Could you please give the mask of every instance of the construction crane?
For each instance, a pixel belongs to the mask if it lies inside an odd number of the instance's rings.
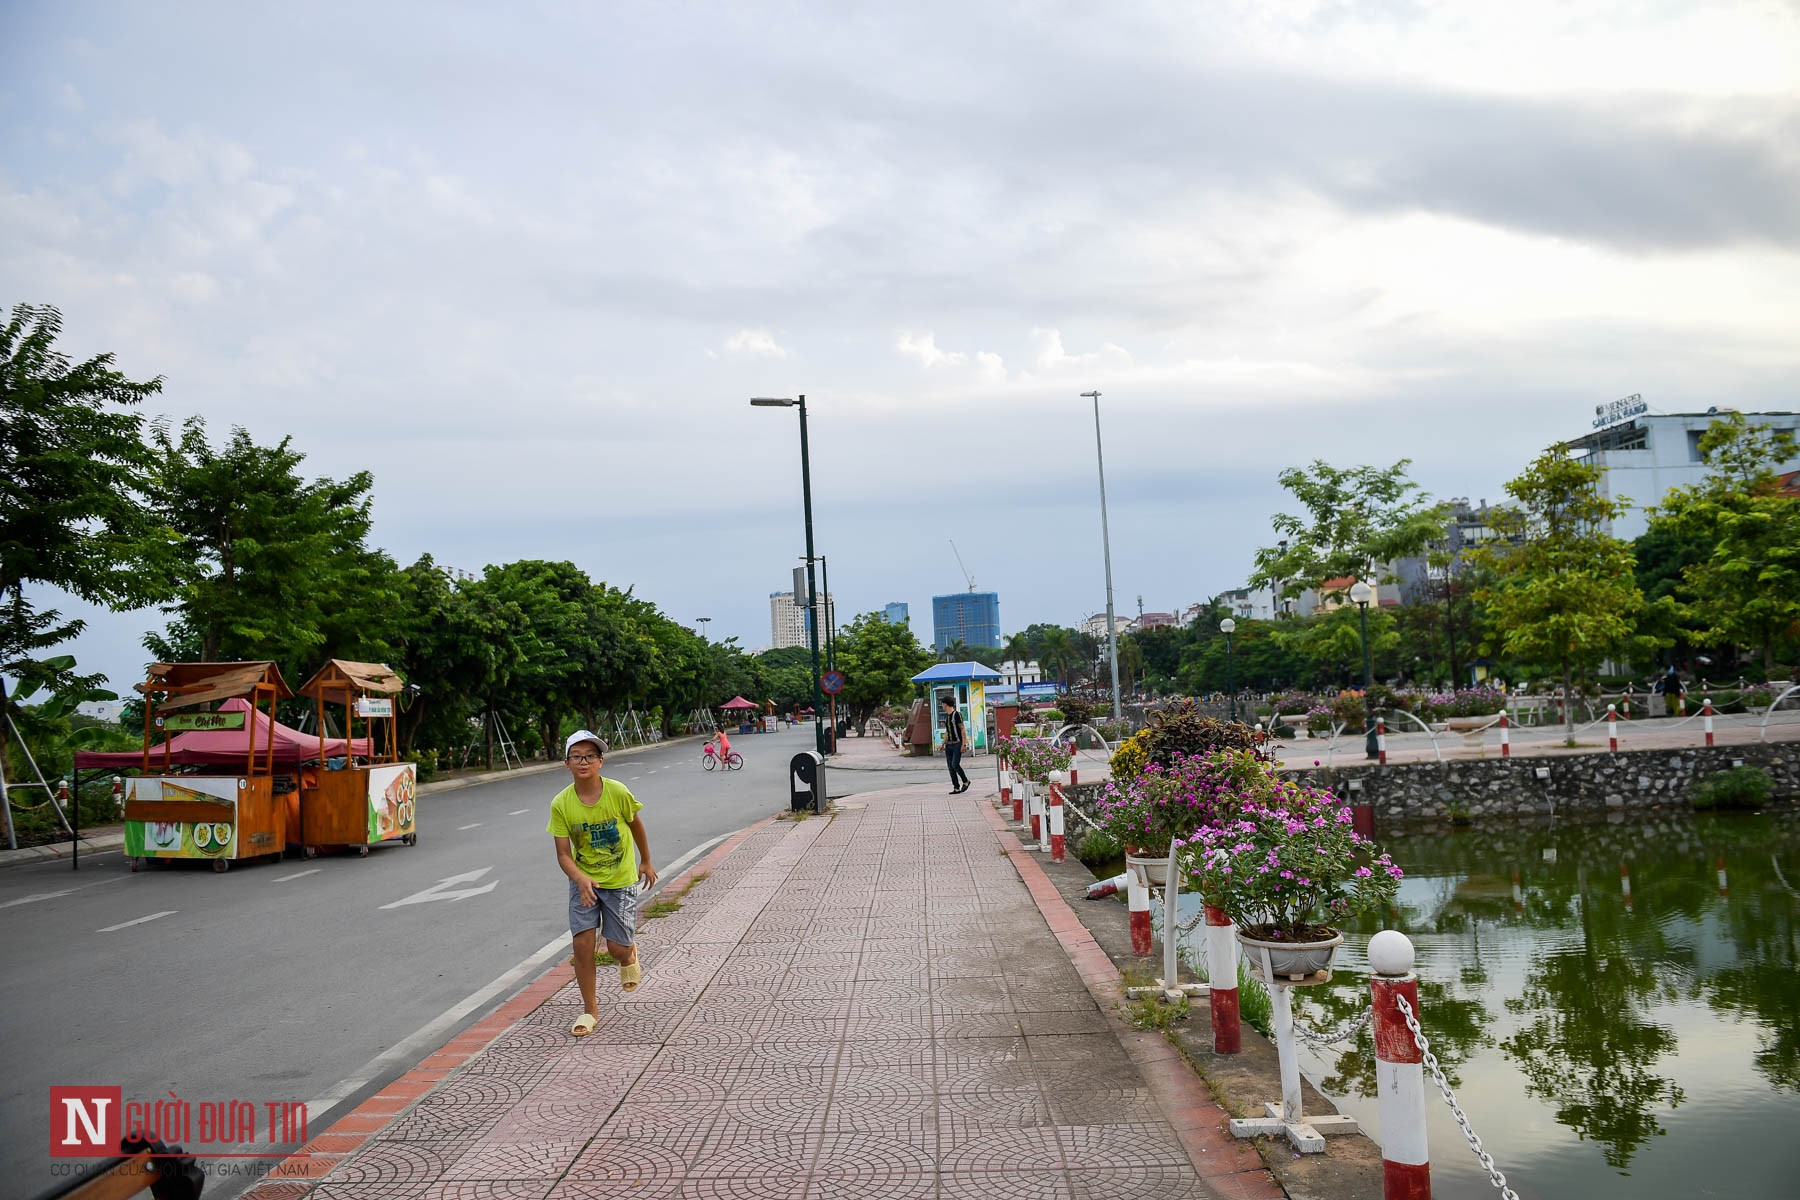
[[[976,589],[976,580],[968,571],[955,544],[954,539],[949,539],[951,545],[962,573],[967,578],[967,590],[972,594]]]

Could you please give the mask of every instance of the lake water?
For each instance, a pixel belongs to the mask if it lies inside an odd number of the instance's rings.
[[[1765,814],[1641,818],[1623,822],[1386,835],[1378,839],[1407,872],[1396,911],[1348,932],[1332,985],[1299,990],[1296,1017],[1318,1030],[1338,1029],[1368,1002],[1366,942],[1378,927],[1399,927],[1416,945],[1423,1025],[1478,1136],[1524,1200],[1657,1200],[1714,1196],[1750,1200],[1795,1200],[1800,1185],[1800,811]],[[1345,1051],[1301,1049],[1303,1073],[1379,1139],[1371,1039],[1366,1029]],[[1429,1078],[1427,1082],[1434,1195],[1440,1200],[1497,1196]]]

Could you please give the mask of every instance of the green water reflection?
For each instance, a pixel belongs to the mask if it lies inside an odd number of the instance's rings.
[[[1714,1196],[1800,1197],[1800,882],[1800,811],[1753,815],[1654,817],[1609,824],[1422,832],[1380,839],[1409,874],[1396,911],[1359,929],[1334,986],[1303,997],[1301,1018],[1319,1029],[1347,1021],[1367,1002],[1365,938],[1383,925],[1406,931],[1418,946],[1424,1026],[1476,1129],[1522,1196],[1587,1199]],[[1495,1196],[1442,1102],[1432,1092],[1433,1173],[1438,1197]],[[1373,1047],[1365,1031],[1353,1051],[1308,1061],[1323,1089],[1375,1128]]]

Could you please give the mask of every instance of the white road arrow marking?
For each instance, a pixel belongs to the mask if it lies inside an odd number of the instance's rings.
[[[273,879],[271,882],[283,882],[301,878],[321,872],[322,868],[312,868]]]
[[[496,888],[497,881],[489,881],[484,885],[453,890],[453,885],[472,883],[491,871],[493,867],[484,867],[475,870],[445,878],[428,888],[400,900],[381,906],[385,910],[413,904],[444,900],[457,900],[490,892]]]
[[[170,915],[174,915],[178,910],[167,910],[100,929],[96,932],[113,932],[144,923]]]

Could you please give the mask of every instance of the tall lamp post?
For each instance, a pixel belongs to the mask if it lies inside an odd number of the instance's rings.
[[[815,748],[822,757],[828,753],[823,720],[824,704],[820,681],[819,629],[812,514],[808,441],[805,398],[803,394],[796,399],[784,398],[752,398],[749,403],[755,407],[798,407],[799,415],[807,573],[808,610],[814,618],[809,622],[812,685],[814,700]]]
[[[1232,638],[1236,625],[1235,619],[1226,616],[1219,624],[1219,629],[1226,637],[1228,690],[1229,696],[1229,719],[1235,723],[1237,718]]]
[[[1350,597],[1358,607],[1360,631],[1363,652],[1365,719],[1366,726],[1365,753],[1368,759],[1378,758],[1376,726],[1372,702],[1372,675],[1369,642],[1367,632],[1367,608],[1374,595],[1374,590],[1367,582],[1358,579],[1350,589]]]
[[[1094,406],[1103,538],[1103,553],[1105,569],[1107,632],[1112,692],[1112,718],[1116,723],[1122,717],[1113,586],[1110,564],[1110,544],[1104,484],[1104,470],[1100,420],[1098,403],[1101,393],[1097,390],[1080,394],[1085,398],[1091,398]]]
[[[696,624],[700,626],[700,634],[702,641],[706,641],[705,626],[711,621],[711,617],[695,617]]]

